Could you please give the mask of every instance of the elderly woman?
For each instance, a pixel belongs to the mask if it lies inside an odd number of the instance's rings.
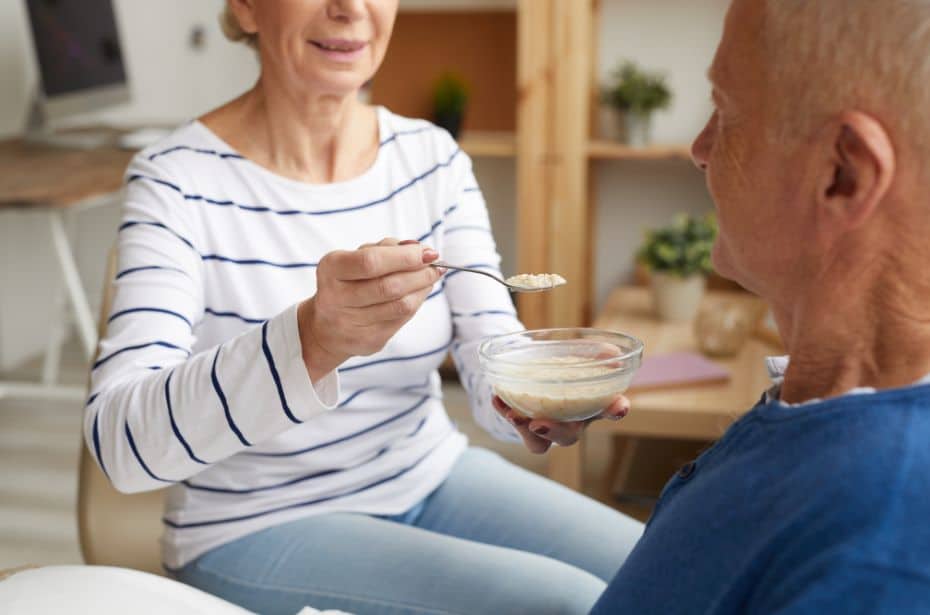
[[[262,74],[251,91],[179,129],[165,141],[139,154],[129,167],[113,310],[94,370],[85,423],[87,443],[114,485],[126,493],[170,486],[164,518],[163,562],[175,578],[261,613],[293,613],[305,604],[364,613],[582,613],[591,607],[640,534],[641,525],[487,452],[470,448],[444,411],[437,367],[451,348],[478,422],[497,438],[522,441],[535,452],[573,443],[583,426],[529,421],[494,400],[475,363],[476,346],[483,336],[520,329],[507,292],[477,275],[445,273],[429,265],[439,258],[496,271],[499,259],[469,159],[445,132],[424,121],[406,119],[358,102],[358,89],[375,74],[388,45],[398,0],[230,0],[223,18],[228,35],[257,48]],[[617,419],[628,409],[621,398],[604,413]]]

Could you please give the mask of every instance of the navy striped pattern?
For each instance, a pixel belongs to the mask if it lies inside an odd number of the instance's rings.
[[[211,372],[211,382],[219,400],[222,406],[227,423],[230,429],[244,446],[252,446],[252,444],[243,434],[233,419],[226,396],[223,390],[218,377],[216,368],[222,346],[218,347],[212,363]]]
[[[430,381],[429,375],[422,384],[405,387],[398,389],[396,387],[384,386],[375,386],[362,388],[355,391],[344,400],[338,404],[339,408],[347,406],[358,397],[366,393],[378,391],[399,391],[405,392],[414,391],[420,389],[425,389],[429,387]]]
[[[151,154],[148,158],[150,162],[157,158],[177,152],[189,152],[214,156],[223,159],[242,160],[245,158],[239,154],[232,152],[221,152],[211,149],[191,147],[184,145],[179,145]]]
[[[152,347],[161,347],[185,352],[186,356],[190,356],[190,351],[186,349],[171,343],[163,341],[154,341],[148,343],[130,346],[119,349],[104,357],[96,361],[91,370],[96,370],[104,364],[114,358],[126,352],[136,351]]]
[[[136,273],[153,270],[160,270],[176,272],[184,274],[186,276],[190,277],[187,272],[179,268],[167,266],[151,265],[147,266],[142,266],[130,268],[122,271],[116,274],[115,279],[120,279],[126,276]]]
[[[178,152],[188,152],[213,156],[225,160],[246,160],[243,156],[235,152],[223,152],[213,149],[193,147],[185,145],[177,145],[157,152],[148,156],[149,161]],[[384,139],[379,143],[379,147],[383,147],[397,140],[398,137],[420,134],[438,129],[430,124],[416,129],[399,131]]]
[[[135,226],[150,226],[166,230],[194,251],[197,251],[193,244],[190,240],[171,228],[164,224],[159,222],[134,220],[124,222],[118,229],[119,232]]]
[[[140,225],[146,225],[164,229],[183,242],[198,254],[203,262],[214,261],[239,265],[252,266],[256,265],[287,269],[318,268],[318,262],[276,262],[258,258],[236,258],[219,254],[200,254],[190,240],[162,223],[146,221],[128,221],[119,227],[120,231]],[[431,224],[430,229],[418,237],[417,241],[423,241],[433,235],[445,222],[446,218],[458,208],[458,204],[454,204],[444,210],[440,218]],[[133,268],[119,273],[116,279],[136,272],[154,269],[170,270],[184,272],[178,268],[162,266],[146,266]]]
[[[243,454],[253,455],[259,457],[290,457],[297,456],[316,451],[338,444],[357,438],[395,422],[409,415],[414,412],[426,403],[432,397],[429,395],[423,395],[414,405],[395,415],[363,429],[339,438],[294,451],[282,452],[251,452]]]
[[[347,367],[338,368],[340,373],[349,372],[387,363],[416,360],[447,351],[451,345],[451,340],[439,348],[426,351],[415,355],[391,357],[383,358],[357,364]]]
[[[437,130],[437,128],[431,125],[414,129],[399,131],[386,138],[380,142],[379,147],[383,147],[397,140],[398,137],[403,136],[408,136],[420,134]]]
[[[303,215],[308,216],[322,216],[352,212],[363,210],[390,202],[393,198],[442,169],[450,166],[461,153],[461,149],[456,149],[448,159],[433,166],[390,192],[385,196],[360,204],[345,207],[315,210],[289,209],[276,209],[270,206],[239,203],[229,199],[216,199],[193,193],[187,193],[175,183],[142,174],[131,174],[127,179],[127,183],[143,180],[171,189],[180,195],[184,200],[202,202],[210,205],[233,208],[254,213],[266,213],[283,216]]]
[[[413,470],[433,453],[433,449],[428,452],[413,463],[390,475],[376,481],[342,493],[317,498],[307,501],[256,512],[249,514],[203,521],[183,523],[179,523],[163,517],[164,524],[175,529],[187,529],[225,524],[245,521],[287,510],[306,507],[364,492],[394,480]]]
[[[110,323],[120,317],[130,314],[143,312],[165,314],[181,320],[186,323],[189,327],[193,326],[189,319],[181,314],[172,310],[162,308],[148,307],[139,307],[137,308],[132,308],[119,311],[110,316],[107,322]]]
[[[244,316],[233,311],[216,310],[208,307],[204,310],[207,315],[226,318],[234,318],[248,324],[261,324],[267,321],[267,318],[252,318]]]
[[[452,311],[451,314],[453,318],[471,318],[485,316],[506,316],[516,318],[517,316],[516,312],[512,310],[485,310],[469,313],[463,313]]]
[[[109,479],[109,474],[107,471],[105,463],[102,456],[99,432],[99,411],[95,414],[92,431],[92,439],[96,456],[101,469]],[[93,396],[91,401],[88,402],[89,405],[96,396]]]
[[[460,266],[460,267],[471,269],[481,269],[488,270],[489,272],[498,274],[501,278],[498,266],[492,264],[482,263],[471,263]],[[467,272],[454,270],[446,274],[447,279]]]
[[[277,483],[262,486],[238,489],[226,488],[198,484],[190,481],[183,481],[184,485],[193,490],[235,495],[243,495],[276,490],[345,472],[366,466],[384,455],[395,447],[388,444],[366,458],[347,467],[333,468],[316,472]],[[423,417],[411,433],[407,434],[406,438],[412,438],[421,430],[427,419]]]
[[[165,567],[176,570],[219,542],[277,523],[284,510],[310,510],[317,504],[339,499],[336,509],[357,510],[361,502],[387,510],[409,505],[413,493],[438,487],[465,442],[442,411],[441,392],[433,369],[455,341],[463,379],[471,387],[484,387],[471,346],[483,336],[515,328],[509,294],[476,276],[444,275],[426,296],[431,303],[378,354],[351,359],[336,375],[312,384],[299,358],[295,302],[310,294],[318,262],[331,249],[346,249],[387,236],[414,238],[438,250],[445,260],[499,271],[488,217],[468,160],[445,132],[426,123],[403,121],[379,109],[382,131],[378,161],[360,181],[350,180],[338,186],[314,186],[280,178],[249,163],[196,122],[134,160],[127,174],[127,197],[119,237],[120,265],[111,329],[93,373],[91,394],[85,424],[88,444],[118,487],[132,491],[179,483],[181,497],[171,499],[166,514]],[[473,406],[477,422],[487,426],[488,404],[476,399]]]
[[[171,398],[170,384],[175,371],[173,369],[168,375],[165,381],[164,388],[164,394],[169,418],[172,430],[176,438],[186,451],[191,460],[202,465],[208,465],[208,462],[203,460],[195,454],[190,445],[181,433],[174,415]]]
[[[283,386],[270,349],[268,344],[267,335],[268,324],[267,322],[261,327],[262,337],[262,351],[265,357],[269,370],[277,391],[282,409],[284,413],[290,421],[296,424],[300,424],[304,421],[299,420],[292,412],[288,405]]]
[[[166,483],[173,483],[173,481],[159,477],[152,472],[144,461],[138,449],[128,423],[125,423],[125,435],[132,451],[139,464],[147,475],[154,480]]]

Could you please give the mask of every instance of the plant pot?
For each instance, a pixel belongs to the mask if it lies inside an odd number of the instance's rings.
[[[679,322],[692,320],[698,312],[706,288],[706,279],[703,275],[697,274],[685,277],[653,271],[650,278],[655,310],[660,319],[675,322]]]
[[[623,122],[625,139],[625,143],[633,147],[646,147],[652,143],[652,115],[647,113],[623,112]]]
[[[609,105],[600,105],[598,112],[598,134],[600,138],[622,143],[626,143],[626,131],[624,119],[624,113]]]
[[[445,113],[437,113],[434,119],[437,125],[447,130],[455,140],[458,138],[461,127],[463,115],[461,114]]]

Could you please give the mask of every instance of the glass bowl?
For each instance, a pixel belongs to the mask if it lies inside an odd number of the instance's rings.
[[[612,403],[615,398],[626,390],[640,365],[644,346],[640,339],[618,332],[588,328],[565,328],[524,331],[492,337],[481,343],[478,352],[481,366],[496,395],[511,407],[530,418],[543,418],[559,421],[582,421],[597,415]]]

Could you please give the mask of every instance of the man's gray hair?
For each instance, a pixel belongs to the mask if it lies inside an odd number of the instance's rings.
[[[930,0],[764,0],[766,52],[773,71],[771,96],[780,97],[775,105],[781,115],[779,124],[788,131],[805,133],[821,124],[823,120],[844,110],[854,109],[873,114],[892,132],[896,141],[909,140],[914,146],[930,151]]]

